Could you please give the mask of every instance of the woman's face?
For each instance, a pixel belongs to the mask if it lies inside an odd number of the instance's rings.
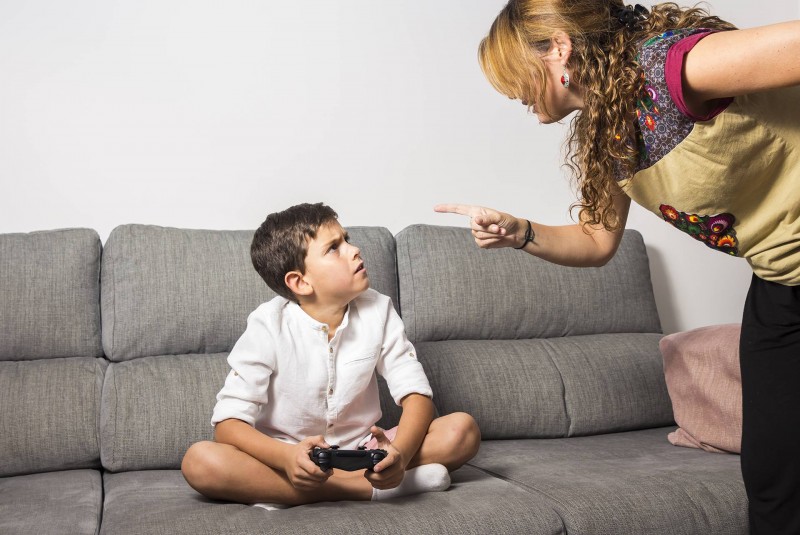
[[[571,44],[564,33],[563,37],[554,37],[549,50],[540,56],[544,67],[545,81],[544,106],[541,102],[522,100],[523,105],[532,109],[540,123],[547,124],[559,121],[575,111],[583,108],[582,90],[574,81],[570,80],[569,87],[564,87],[562,80],[564,69],[571,51]],[[535,87],[537,96],[539,92],[539,87]],[[571,70],[567,66],[567,74]]]

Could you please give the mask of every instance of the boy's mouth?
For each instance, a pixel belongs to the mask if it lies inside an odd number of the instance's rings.
[[[358,273],[365,270],[364,264],[362,261],[358,266],[354,273]]]

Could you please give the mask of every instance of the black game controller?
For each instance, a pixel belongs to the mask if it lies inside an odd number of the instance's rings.
[[[374,449],[368,450],[362,446],[355,450],[340,450],[338,446],[332,446],[329,448],[321,448],[315,447],[311,454],[311,459],[321,470],[326,471],[331,468],[341,469],[347,471],[353,471],[361,469],[366,469],[371,470],[381,461],[386,457],[387,453],[384,449]]]

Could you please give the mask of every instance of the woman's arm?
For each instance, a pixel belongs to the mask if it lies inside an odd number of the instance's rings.
[[[550,226],[532,222],[535,239],[525,245],[524,251],[553,263],[575,267],[598,267],[604,265],[614,256],[621,240],[630,205],[630,197],[621,193],[614,197],[613,203],[620,222],[620,229],[613,232],[608,231],[601,227],[591,227],[580,224],[560,226]],[[469,205],[449,204],[440,204],[433,209],[438,212],[456,213],[470,217],[472,233],[478,246],[482,248],[519,247],[522,243],[527,229],[527,221],[492,209]]]
[[[755,28],[714,33],[700,40],[686,56],[683,75],[685,99],[691,107],[716,99],[741,95],[800,84],[800,21],[792,21]]]

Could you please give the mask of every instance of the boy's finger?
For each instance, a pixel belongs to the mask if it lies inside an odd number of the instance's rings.
[[[381,472],[393,464],[391,460],[387,458],[384,458],[383,460],[373,467],[373,471],[377,473]]]
[[[383,429],[377,426],[372,426],[370,430],[373,437],[374,438],[378,441],[386,441],[387,439]]]
[[[309,437],[308,439],[312,448],[315,447],[329,448],[330,446],[325,440],[323,435],[316,435],[318,436]]]

